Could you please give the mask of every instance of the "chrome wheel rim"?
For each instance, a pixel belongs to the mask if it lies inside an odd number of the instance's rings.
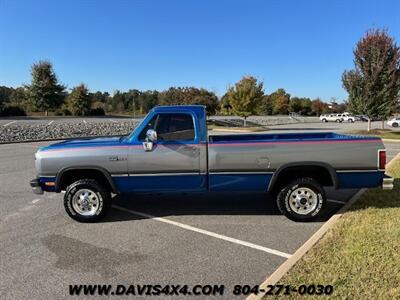
[[[289,205],[292,210],[297,213],[301,215],[306,215],[310,213],[316,209],[318,202],[318,195],[312,190],[308,188],[304,187],[299,187],[290,193],[289,198]]]
[[[85,216],[91,216],[95,215],[99,208],[100,204],[100,200],[98,196],[94,191],[87,189],[79,189],[74,195],[72,199],[72,205],[75,211],[79,214]]]

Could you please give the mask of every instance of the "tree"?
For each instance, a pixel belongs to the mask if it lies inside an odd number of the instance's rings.
[[[74,115],[84,116],[85,115],[89,115],[91,107],[91,100],[88,89],[85,84],[81,84],[73,88],[71,92],[67,98],[66,105],[67,109]]]
[[[290,97],[289,108],[289,112],[301,113],[302,106],[301,99],[301,98],[296,97],[292,97],[291,99]]]
[[[244,126],[246,126],[246,118],[249,116],[258,112],[264,98],[263,84],[262,82],[258,82],[256,78],[251,76],[244,76],[240,81],[236,83],[234,87],[229,88],[227,94],[227,100],[231,107],[233,113],[239,116],[244,117]]]
[[[222,115],[231,115],[232,111],[232,107],[229,102],[228,94],[226,93],[221,97],[220,102],[220,108],[219,110]]]
[[[301,103],[302,105],[302,115],[308,116],[312,115],[312,103],[311,99],[307,98],[303,98]]]
[[[146,113],[151,109],[158,104],[159,98],[158,100],[159,94],[159,92],[155,90],[153,91],[149,91],[141,92],[138,99],[138,103],[140,110],[141,113]]]
[[[11,95],[13,94],[14,90],[15,89],[4,86],[0,86],[0,111],[2,110],[5,105],[9,103]]]
[[[160,93],[158,96],[159,103],[163,105],[173,105],[192,104],[205,105],[208,114],[215,114],[218,106],[218,97],[212,92],[202,88],[188,87],[172,87],[167,90]]]
[[[280,88],[268,96],[268,100],[271,106],[272,112],[272,114],[288,114],[289,110],[290,96],[284,89]]]
[[[35,111],[44,111],[47,116],[49,110],[54,110],[60,107],[65,97],[65,87],[58,83],[57,77],[53,69],[52,64],[48,61],[40,61],[32,65],[31,70],[31,77],[32,75],[31,85],[27,87],[28,96],[32,106]]]
[[[349,106],[353,113],[364,114],[369,117],[368,126],[368,132],[371,128],[371,119],[382,119],[382,128],[384,125],[384,121],[394,111],[400,90],[400,49],[393,38],[387,34],[387,30],[374,29],[366,32],[366,33],[357,44],[354,53],[354,69],[344,72],[342,76],[343,85],[349,95]]]
[[[327,104],[322,101],[318,98],[312,101],[311,108],[312,113],[313,113],[317,116],[319,116],[327,110],[328,106]]]

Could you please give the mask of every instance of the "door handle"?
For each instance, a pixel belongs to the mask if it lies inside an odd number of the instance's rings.
[[[124,157],[112,156],[110,158],[109,156],[109,161],[122,161],[126,160]]]

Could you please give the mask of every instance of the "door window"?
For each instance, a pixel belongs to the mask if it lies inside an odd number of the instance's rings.
[[[195,136],[194,125],[192,116],[188,114],[160,114],[156,126],[156,131],[159,139],[163,141],[169,141],[190,140],[194,140]]]
[[[152,118],[142,131],[139,136],[139,140],[144,141],[146,137],[146,133],[148,129],[153,129],[157,132],[158,140],[167,141],[192,140],[195,138],[195,133],[193,119],[191,115],[187,114],[157,114]]]

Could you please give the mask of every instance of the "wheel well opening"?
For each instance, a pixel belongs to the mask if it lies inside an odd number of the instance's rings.
[[[313,179],[323,186],[333,186],[334,184],[332,177],[328,169],[322,166],[291,166],[293,167],[288,167],[281,171],[276,179],[272,188],[272,190],[278,190],[287,184],[299,178],[308,177]]]
[[[111,192],[113,189],[110,183],[104,173],[99,170],[93,169],[72,169],[74,170],[69,170],[64,172],[61,177],[59,183],[59,191],[66,190],[68,186],[74,182],[75,182],[82,179],[92,179],[96,180],[99,184]]]

